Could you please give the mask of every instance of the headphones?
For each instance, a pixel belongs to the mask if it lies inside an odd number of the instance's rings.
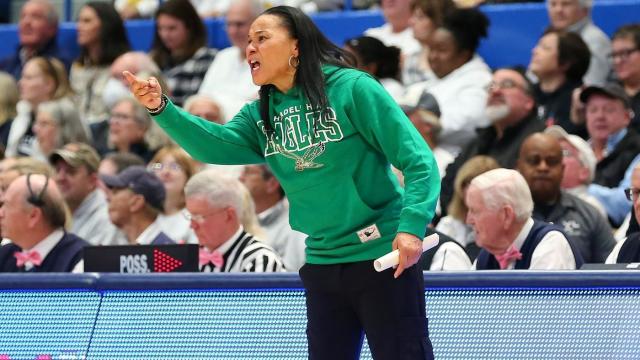
[[[28,193],[29,191],[29,195],[27,198],[27,202],[37,207],[44,207],[45,203],[43,198],[47,188],[49,180],[49,176],[45,175],[45,182],[43,188],[37,195],[33,190],[31,185],[30,178],[33,174],[29,173],[26,178]]]

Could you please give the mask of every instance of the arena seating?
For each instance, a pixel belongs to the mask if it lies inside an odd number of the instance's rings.
[[[481,8],[489,16],[491,23],[488,39],[483,42],[479,51],[489,65],[493,67],[528,64],[533,47],[548,24],[545,3],[514,4],[486,5]],[[378,26],[384,22],[380,11],[345,11],[341,12],[320,13],[313,16],[314,20],[330,39],[341,45],[346,39],[360,35],[366,28]],[[596,24],[609,34],[622,24],[637,22],[640,11],[640,0],[594,0],[593,17]],[[139,50],[149,50],[153,37],[153,20],[137,20],[127,22],[127,29],[133,48]],[[1,25],[0,30],[0,58],[14,52],[18,41],[16,25]],[[229,45],[223,26],[222,20],[218,19],[206,20],[210,47],[222,48]],[[77,51],[75,28],[75,23],[66,23],[61,26],[60,43],[65,47]]]
[[[306,359],[305,314],[304,294],[297,274],[255,274],[165,274],[143,275],[54,274],[48,275],[15,274],[0,276],[0,359],[279,359]],[[502,272],[425,273],[427,311],[436,359],[640,359],[640,334],[637,330],[640,319],[640,274],[636,271],[535,272],[512,271]],[[366,345],[360,358],[370,359],[371,355]]]

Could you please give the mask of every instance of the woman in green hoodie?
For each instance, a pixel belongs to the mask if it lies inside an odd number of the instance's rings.
[[[260,86],[260,99],[244,106],[232,121],[222,126],[190,115],[170,102],[154,78],[142,80],[125,71],[132,92],[170,136],[199,161],[220,164],[268,163],[284,189],[290,203],[290,223],[293,228],[306,234],[306,264],[300,271],[307,298],[309,357],[313,359],[357,359],[365,331],[374,359],[430,359],[434,355],[428,336],[422,271],[414,264],[419,260],[426,227],[433,215],[440,188],[437,166],[430,150],[399,107],[377,81],[366,73],[354,69],[344,60],[350,57],[322,35],[311,19],[295,8],[281,6],[266,10],[251,25],[246,55],[254,83]],[[376,273],[371,261],[393,250],[399,249],[400,261],[398,268]],[[404,172],[405,188],[401,188],[391,170],[390,163]]]

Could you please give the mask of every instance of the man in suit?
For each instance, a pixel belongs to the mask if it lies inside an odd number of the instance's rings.
[[[0,248],[0,272],[70,272],[81,259],[82,255],[82,248],[89,244],[80,238],[70,233],[65,233],[64,226],[67,218],[64,200],[54,181],[45,175],[29,174],[18,178],[12,182],[7,190],[3,195],[0,211],[0,221],[4,237],[8,238],[13,242]]]
[[[476,233],[476,243],[482,248],[473,266],[477,270],[504,269],[543,269],[547,270],[578,269],[583,263],[581,254],[569,239],[562,233],[562,229],[551,224],[532,219],[533,201],[531,193],[524,177],[515,170],[500,168],[483,173],[472,180],[466,194],[466,202],[469,209],[466,222],[473,227]]]

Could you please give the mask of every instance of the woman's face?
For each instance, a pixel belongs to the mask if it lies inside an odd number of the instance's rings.
[[[640,80],[640,49],[631,37],[621,37],[613,39],[612,43],[612,53],[611,51],[613,66],[616,74],[623,83]]]
[[[38,143],[43,154],[48,155],[58,147],[58,137],[59,129],[57,123],[51,115],[45,112],[39,111],[33,126],[33,131],[38,141]]]
[[[187,28],[181,20],[175,17],[166,14],[162,14],[157,17],[157,32],[163,44],[168,48],[171,53],[173,53],[182,49],[186,46],[189,38],[189,33]]]
[[[556,33],[550,33],[542,36],[532,51],[532,56],[530,65],[530,69],[534,74],[540,78],[544,78],[546,76],[553,75],[559,71],[558,56],[558,37]]]
[[[434,33],[428,56],[430,66],[435,75],[439,78],[443,78],[450,73],[465,64],[471,57],[468,51],[462,50],[459,49],[453,35],[447,30],[443,28],[438,28]]]
[[[430,17],[425,14],[420,8],[416,7],[411,16],[409,20],[410,25],[413,31],[414,37],[416,39],[421,43],[426,43],[430,42],[430,41],[435,29],[435,25]]]
[[[282,26],[278,17],[273,15],[260,15],[253,23],[250,28],[249,35],[249,44],[246,49],[246,56],[250,67],[254,84],[259,85],[272,84],[281,90],[286,89],[292,85],[293,77],[295,73],[295,68],[291,67],[289,63],[290,56],[298,57],[298,53],[297,40],[291,38],[286,28]]]
[[[26,63],[23,69],[21,78],[18,83],[21,99],[25,100],[33,105],[37,105],[41,102],[46,101],[51,99],[54,92],[55,82],[50,77],[46,76],[38,64],[33,60]]]
[[[135,118],[133,106],[126,101],[121,101],[114,106],[111,113],[111,117],[109,121],[109,139],[116,148],[124,148],[136,143],[143,141],[146,130],[137,122]]]
[[[77,41],[79,45],[85,47],[99,44],[100,42],[101,21],[94,9],[88,6],[84,6],[79,12],[77,24]]]
[[[183,169],[172,155],[166,155],[158,160],[160,161],[150,163],[149,167],[160,179],[163,183],[168,194],[181,194],[188,179],[185,170]]]

